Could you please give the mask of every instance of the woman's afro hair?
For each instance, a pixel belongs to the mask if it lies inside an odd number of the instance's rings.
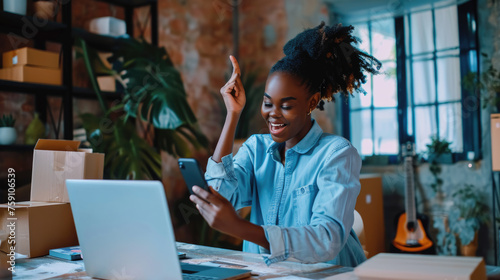
[[[301,78],[303,83],[305,83],[310,93],[313,94],[317,92],[321,93],[321,101],[318,105],[319,110],[323,110],[324,100],[329,101],[334,100],[333,95],[339,92],[347,97],[355,92],[360,92],[365,93],[361,86],[366,81],[366,77],[363,72],[366,71],[373,74],[378,74],[381,64],[377,59],[359,50],[355,46],[360,40],[351,34],[355,27],[338,25],[332,27],[326,26],[323,21],[319,26],[304,31],[288,42],[284,47],[285,57],[280,60],[272,67],[270,74],[277,72],[284,72]]]

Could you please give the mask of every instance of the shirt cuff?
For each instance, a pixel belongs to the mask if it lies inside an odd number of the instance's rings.
[[[269,243],[271,255],[269,256],[263,256],[264,261],[268,266],[273,263],[279,262],[288,259],[289,255],[288,249],[286,247],[286,235],[283,234],[282,229],[278,226],[273,225],[271,226],[263,226],[266,237]]]
[[[221,158],[221,162],[215,162],[211,157],[208,159],[206,172],[205,175],[205,179],[210,182],[211,186],[217,191],[219,191],[221,184],[223,180],[222,179],[228,178],[232,179],[236,178],[234,171],[232,153]]]

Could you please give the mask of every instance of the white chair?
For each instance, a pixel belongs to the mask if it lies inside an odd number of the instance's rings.
[[[368,253],[366,250],[366,243],[364,228],[364,224],[361,216],[358,211],[354,210],[354,218],[353,229],[357,236],[364,251],[366,257],[368,257]]]

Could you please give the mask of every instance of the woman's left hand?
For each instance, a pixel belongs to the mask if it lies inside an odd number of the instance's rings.
[[[230,202],[211,187],[209,192],[197,186],[193,186],[192,190],[197,195],[190,195],[190,200],[195,203],[198,210],[210,226],[215,229],[230,235],[234,234],[233,231],[238,222],[242,220],[236,212]]]

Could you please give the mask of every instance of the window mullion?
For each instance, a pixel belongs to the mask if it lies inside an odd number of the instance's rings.
[[[434,104],[435,108],[436,124],[436,136],[439,140],[440,136],[439,112],[438,91],[438,76],[437,55],[437,45],[436,30],[435,21],[436,23],[435,14],[435,9],[431,10],[432,19],[433,41],[433,49],[434,47],[433,56],[434,77],[435,95],[435,100]],[[447,139],[448,141],[451,139]]]
[[[406,55],[405,48],[397,48],[396,55],[397,86],[397,98],[398,102],[397,106],[397,110],[399,134],[399,141],[400,145],[410,140],[407,129],[408,123],[408,113],[407,109],[408,105],[407,94],[406,67]],[[404,17],[395,18],[396,46],[405,46]]]

